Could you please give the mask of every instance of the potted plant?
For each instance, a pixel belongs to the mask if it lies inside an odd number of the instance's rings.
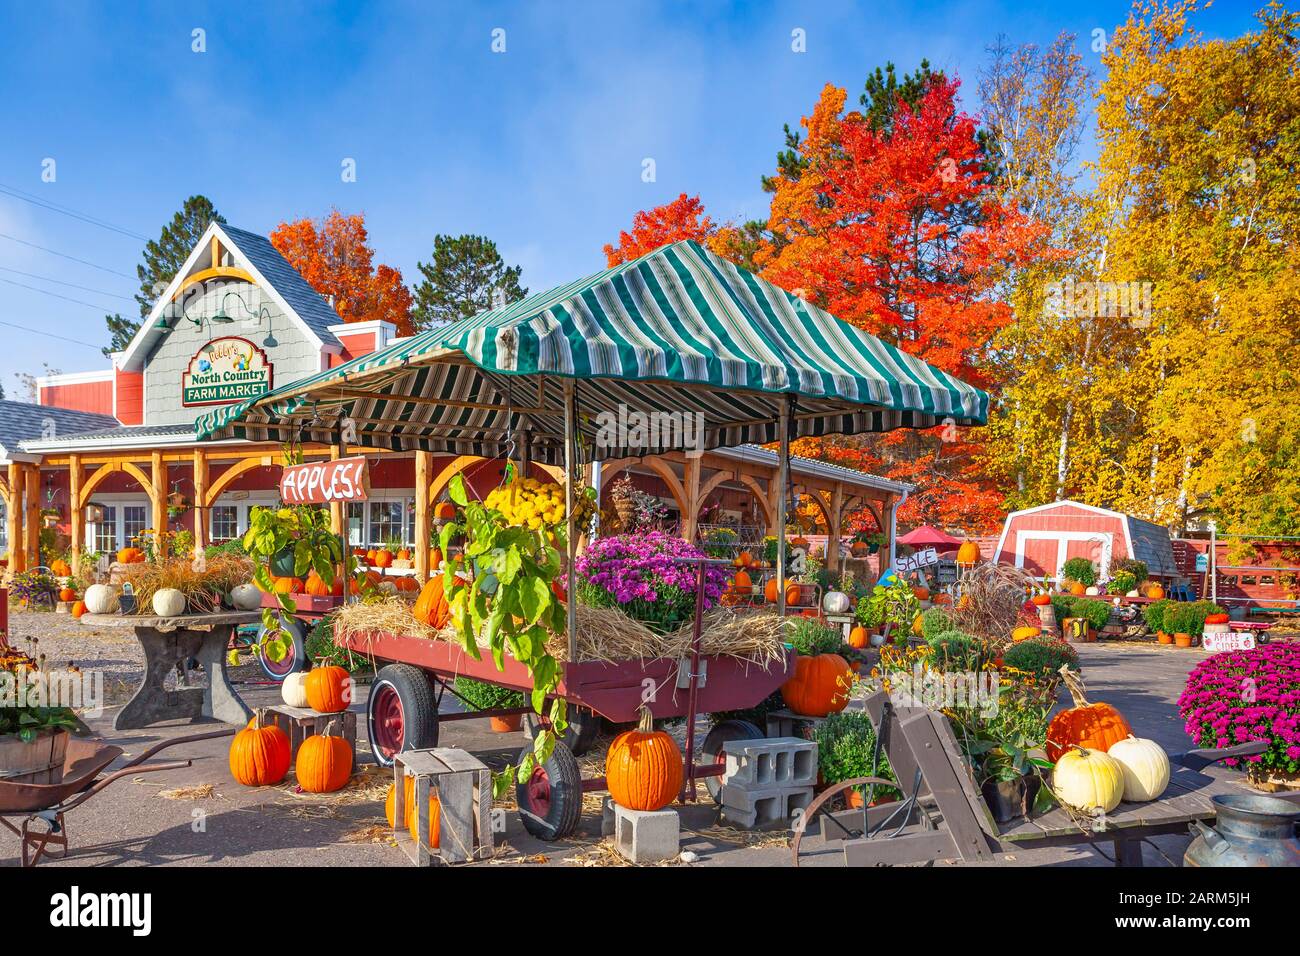
[[[1078,589],[1097,585],[1097,568],[1089,559],[1081,557],[1075,557],[1067,560],[1062,567],[1061,577],[1072,583],[1071,592],[1077,594],[1083,593]]]
[[[1137,588],[1138,582],[1134,574],[1128,571],[1117,571],[1106,584],[1106,593],[1110,595],[1125,595]]]
[[[1094,642],[1097,638],[1097,632],[1106,626],[1111,614],[1111,607],[1106,601],[1084,598],[1072,600],[1071,609],[1071,618],[1082,622],[1078,631],[1084,642]],[[1067,619],[1063,624],[1063,629],[1067,634],[1071,632]]]
[[[1176,646],[1183,648],[1190,648],[1193,643],[1192,630],[1195,625],[1196,612],[1190,604],[1175,602],[1167,610],[1164,617],[1164,624],[1166,629],[1173,634],[1173,641]]]
[[[1156,634],[1158,642],[1162,644],[1172,643],[1172,638],[1166,626],[1166,613],[1173,602],[1162,598],[1152,602],[1145,607],[1142,612],[1143,618],[1149,630]]]
[[[822,783],[831,785],[856,778],[874,776],[892,781],[896,780],[882,747],[878,765],[873,767],[876,745],[875,730],[866,711],[842,711],[828,716],[813,730],[813,739],[818,745],[818,771]],[[869,789],[871,805],[890,802],[899,798],[899,790],[881,785]],[[846,800],[850,808],[862,807],[869,796],[855,788],[847,793]]]
[[[463,676],[458,676],[454,683],[455,695],[473,710],[478,711],[520,707],[525,706],[525,696],[522,692],[509,689]],[[522,725],[522,714],[504,717],[492,716],[490,722],[493,731],[499,733],[518,731]]]
[[[69,732],[77,727],[76,715],[68,708],[45,706],[43,693],[34,699],[43,705],[36,706],[28,695],[44,678],[38,661],[28,654],[15,648],[0,644],[0,698],[0,778],[15,783],[48,784],[60,779]]]

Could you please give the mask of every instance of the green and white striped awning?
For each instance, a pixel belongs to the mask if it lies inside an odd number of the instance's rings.
[[[599,459],[655,454],[682,447],[680,435],[667,426],[638,433],[636,412],[703,416],[703,449],[776,441],[779,406],[791,395],[795,435],[808,436],[985,423],[988,394],[840,320],[694,243],[686,240],[587,278],[401,341],[374,353],[202,416],[195,423],[198,438],[334,442],[341,419],[350,418],[360,445],[499,457],[528,435],[535,460],[558,464],[563,458],[563,380],[575,380],[584,456]],[[630,429],[614,428],[620,408]],[[661,427],[676,421],[661,415],[653,420]]]

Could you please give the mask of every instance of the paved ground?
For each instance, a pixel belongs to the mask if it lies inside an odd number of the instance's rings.
[[[73,854],[51,865],[406,865],[404,853],[389,841],[382,809],[389,776],[370,765],[343,792],[325,797],[295,793],[292,774],[284,786],[249,790],[232,781],[226,762],[227,739],[185,745],[167,754],[193,759],[189,769],[137,776],[118,782],[68,818]],[[1079,647],[1091,698],[1108,700],[1125,712],[1139,735],[1154,738],[1170,751],[1189,749],[1174,705],[1190,668],[1203,657],[1202,652],[1149,645],[1101,643]],[[120,707],[141,663],[137,647],[119,631],[88,632],[48,614],[16,614],[11,621],[15,637],[40,636],[41,648],[56,665],[73,659],[84,669],[100,665],[111,672],[109,701]],[[782,866],[791,861],[787,833],[748,834],[721,827],[711,803],[683,809],[684,847],[699,854],[697,865]],[[492,865],[619,865],[623,862],[600,838],[600,797],[588,795],[581,830],[571,839],[549,844],[528,837],[514,812],[508,812],[504,843]],[[492,766],[503,766],[526,743],[522,734],[493,734],[484,719],[444,722],[441,743],[470,750]],[[214,728],[181,723],[118,735],[111,728],[113,709],[89,723],[97,734],[135,754],[162,739]],[[1093,850],[1070,848],[1013,852],[1000,860],[1000,865],[1107,865]],[[233,672],[245,701],[252,707],[279,703],[278,688],[256,683],[257,669],[243,666]],[[0,831],[0,866],[17,864],[17,840]],[[1164,837],[1157,843],[1171,859],[1181,859],[1187,837]],[[603,751],[580,761],[593,771],[603,764]],[[836,853],[809,862],[835,866],[843,859]],[[1167,865],[1158,855],[1147,849],[1147,865]],[[368,744],[362,743],[362,760],[369,760]],[[364,692],[354,707],[364,712]]]

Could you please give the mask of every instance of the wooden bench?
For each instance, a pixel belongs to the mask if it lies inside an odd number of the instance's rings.
[[[822,793],[808,808],[793,841],[794,864],[798,867],[800,849],[841,848],[848,866],[906,865],[949,860],[990,863],[1000,853],[1022,849],[1112,842],[1115,856],[1097,850],[1118,866],[1143,866],[1141,842],[1159,834],[1187,833],[1193,822],[1215,819],[1214,796],[1243,792],[1240,786],[1202,773],[1206,766],[1223,759],[1259,754],[1269,746],[1261,741],[1218,750],[1199,750],[1174,756],[1169,787],[1159,801],[1120,804],[1114,811],[1081,823],[1059,806],[1043,814],[997,824],[969,769],[946,717],[920,707],[896,706],[882,690],[863,701],[899,784],[872,777],[847,781]],[[904,798],[899,802],[846,811],[820,812],[846,785],[901,787]],[[1300,792],[1283,796],[1300,803]]]

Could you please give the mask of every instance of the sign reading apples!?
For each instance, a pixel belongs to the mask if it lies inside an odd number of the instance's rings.
[[[280,483],[280,497],[285,504],[325,504],[335,502],[364,501],[368,498],[369,476],[366,458],[358,456],[329,461],[312,462],[284,467]]]

